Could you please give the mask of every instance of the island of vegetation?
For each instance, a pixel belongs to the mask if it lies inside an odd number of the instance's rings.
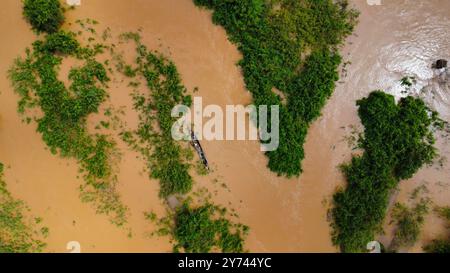
[[[321,110],[334,90],[338,75],[337,68],[342,61],[337,48],[348,35],[352,33],[358,14],[355,10],[349,8],[347,1],[319,0],[275,0],[271,1],[259,0],[194,0],[194,4],[213,10],[212,21],[224,27],[231,41],[237,45],[243,56],[239,64],[242,70],[247,89],[251,92],[255,105],[280,105],[280,143],[278,149],[266,153],[269,159],[268,168],[280,175],[297,176],[302,172],[301,163],[304,157],[303,147],[309,125],[320,116]]]
[[[349,164],[343,165],[342,169],[347,181],[347,187],[337,192],[334,196],[333,223],[333,242],[345,252],[364,252],[369,242],[374,241],[376,235],[382,231],[382,225],[388,206],[390,196],[401,180],[410,178],[425,164],[430,164],[437,154],[434,145],[433,127],[440,128],[442,124],[436,113],[430,110],[421,99],[409,96],[401,99],[397,104],[394,97],[381,91],[374,91],[366,98],[357,101],[359,117],[365,129],[364,134],[359,140],[359,148],[363,151],[362,155],[354,156]],[[400,223],[412,218],[408,217],[408,211],[401,207],[397,207],[397,213]],[[419,221],[412,221],[419,226],[424,208],[420,205],[417,209]],[[399,239],[410,241],[404,234],[398,234]]]

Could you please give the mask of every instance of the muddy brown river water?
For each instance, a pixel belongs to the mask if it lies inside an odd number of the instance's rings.
[[[210,176],[196,178],[198,186],[204,186],[217,193],[213,198],[215,202],[235,209],[240,216],[239,221],[250,226],[251,230],[245,247],[253,252],[333,252],[338,250],[331,244],[327,212],[333,191],[345,183],[336,166],[349,160],[352,152],[344,137],[350,136],[350,125],[360,126],[354,102],[376,89],[383,89],[397,96],[401,95],[399,81],[404,75],[415,76],[418,82],[411,92],[418,94],[421,88],[433,84],[432,62],[440,58],[450,59],[450,0],[381,0],[380,6],[369,6],[365,0],[352,0],[353,4],[361,11],[360,23],[343,50],[344,59],[350,62],[334,94],[323,111],[323,116],[313,124],[309,132],[306,145],[306,158],[303,163],[304,172],[300,178],[290,179],[277,177],[265,168],[267,160],[259,150],[259,143],[255,141],[221,141],[201,142],[214,171]],[[121,144],[122,158],[119,168],[119,188],[123,201],[130,209],[129,223],[126,229],[120,229],[110,224],[105,216],[96,214],[91,205],[80,203],[78,187],[82,182],[77,177],[77,164],[72,160],[53,156],[46,148],[34,125],[22,123],[16,109],[17,97],[13,92],[6,74],[13,61],[36,38],[22,18],[20,0],[4,0],[0,15],[0,31],[3,41],[0,52],[0,161],[6,165],[5,177],[11,192],[29,205],[32,213],[43,217],[45,225],[50,228],[47,252],[67,252],[66,246],[69,241],[79,241],[83,252],[171,252],[171,245],[167,238],[151,238],[145,235],[153,226],[144,220],[143,213],[150,210],[161,213],[165,210],[158,197],[158,182],[149,180],[137,155]],[[229,42],[223,29],[212,24],[210,12],[196,8],[191,0],[83,0],[80,7],[67,13],[67,23],[83,18],[91,18],[112,29],[114,33],[142,29],[144,43],[169,55],[178,67],[184,83],[189,90],[199,87],[198,96],[202,96],[204,104],[249,104],[252,98],[245,88],[240,70],[235,64],[241,57],[236,47]],[[439,205],[450,205],[450,175],[448,163],[440,168],[433,166],[423,169],[411,180],[402,182],[395,200],[406,202],[411,191],[419,185],[426,184],[435,203]],[[447,121],[450,117],[450,93],[439,87],[433,92],[422,95]],[[427,219],[423,234],[417,245],[408,251],[420,251],[421,245],[444,232],[444,225],[431,214]],[[130,110],[131,100],[124,86],[118,83],[111,86],[111,103],[116,107],[124,106]],[[442,156],[449,156],[448,140],[439,138],[438,147]],[[128,124],[136,124],[137,116],[127,110],[125,118]],[[388,244],[392,231],[386,223],[386,235],[379,239]],[[211,182],[215,178],[227,184],[226,189]]]

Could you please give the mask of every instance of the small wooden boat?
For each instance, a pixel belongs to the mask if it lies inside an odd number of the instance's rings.
[[[202,147],[198,139],[193,131],[191,131],[191,144],[197,152],[203,164],[208,171],[209,169],[209,165],[206,157]]]

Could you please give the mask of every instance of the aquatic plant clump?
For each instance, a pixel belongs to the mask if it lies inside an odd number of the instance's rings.
[[[234,224],[223,217],[225,213],[224,210],[210,204],[206,204],[196,208],[192,208],[187,204],[185,204],[177,210],[175,217],[174,237],[177,242],[174,248],[175,252],[182,250],[186,252],[205,253],[215,250],[219,250],[223,252],[227,252],[238,253],[243,252],[243,245],[244,241],[243,237],[247,234],[248,227],[238,224]]]
[[[183,202],[180,206],[173,211],[170,211],[166,217],[159,218],[153,213],[147,213],[145,218],[157,224],[158,229],[153,234],[164,236],[170,236],[174,242],[173,252],[197,253],[221,252],[226,253],[239,253],[244,252],[244,243],[249,231],[249,227],[232,221],[226,218],[230,215],[225,208],[214,205],[208,201],[201,202],[201,205],[193,205],[190,199]]]
[[[429,200],[423,199],[412,208],[410,208],[401,203],[397,203],[394,207],[392,214],[393,221],[396,225],[396,229],[393,240],[390,247],[392,250],[396,250],[401,247],[411,247],[415,244],[419,237],[423,224],[424,224],[425,216],[428,212],[428,206]]]
[[[348,8],[347,1],[318,0],[278,0],[274,1],[254,0],[194,0],[195,4],[213,10],[213,22],[224,27],[231,41],[235,43],[243,54],[243,58],[239,63],[242,69],[246,86],[252,94],[255,105],[280,105],[280,142],[278,150],[267,152],[269,160],[268,167],[279,175],[296,176],[302,172],[301,163],[304,157],[303,146],[309,125],[320,116],[321,110],[334,90],[338,75],[337,69],[342,60],[336,49],[352,31],[356,22],[357,12]],[[277,95],[274,89],[280,91],[284,96]]]
[[[359,147],[365,152],[360,156],[354,156],[349,164],[342,166],[342,170],[347,180],[347,187],[337,192],[334,196],[333,221],[333,242],[345,252],[360,252],[365,250],[367,243],[374,240],[375,235],[381,231],[388,204],[389,196],[401,180],[411,178],[423,165],[431,163],[436,154],[434,146],[435,141],[431,128],[438,125],[437,113],[430,110],[421,99],[410,97],[402,98],[397,105],[394,97],[381,91],[374,91],[368,97],[356,102],[359,107],[358,112],[365,130],[364,135],[359,141]]]
[[[189,173],[190,165],[189,161],[192,157],[192,152],[179,144],[172,138],[171,129],[176,119],[171,116],[172,109],[179,104],[190,105],[191,99],[182,83],[175,65],[157,52],[150,52],[145,46],[141,44],[139,35],[135,33],[128,33],[121,36],[126,41],[133,40],[137,46],[138,59],[134,69],[127,65],[121,65],[120,70],[131,78],[138,76],[144,78],[150,92],[146,94],[134,94],[134,107],[140,114],[140,122],[136,131],[122,133],[122,138],[136,150],[140,151],[147,161],[151,177],[160,180],[160,196],[165,198],[173,194],[186,194],[191,190],[193,181]]]
[[[59,0],[24,0],[23,3],[24,3],[23,14],[25,18],[31,25],[34,30],[39,33],[45,32],[48,33],[53,33],[57,31],[64,22],[64,18],[63,9],[61,5]]]
[[[423,247],[423,250],[428,253],[439,253],[446,254],[450,253],[450,234],[448,234],[443,238],[435,239],[430,242],[430,243]],[[450,230],[450,206],[445,206],[447,207],[437,208],[436,210],[440,217],[446,221],[447,232],[449,232]]]
[[[20,96],[18,107],[19,113],[26,114],[27,110],[38,109],[42,114],[34,117],[38,125],[37,129],[52,153],[67,157],[75,158],[80,164],[86,185],[82,186],[82,200],[94,202],[97,206],[98,212],[105,213],[111,216],[111,221],[118,225],[123,225],[126,220],[126,208],[121,203],[115,190],[116,178],[113,172],[113,164],[117,156],[114,142],[105,135],[89,133],[86,126],[86,119],[90,114],[97,113],[100,105],[107,98],[106,85],[109,80],[106,70],[103,65],[95,60],[95,56],[101,51],[97,48],[82,47],[76,39],[75,33],[60,31],[47,35],[42,39],[33,43],[32,50],[27,49],[25,58],[18,58],[8,73],[15,90]],[[63,59],[70,56],[84,62],[83,66],[71,68],[68,78],[70,85],[68,87],[58,79],[58,71]]]
[[[8,191],[6,183],[3,178],[3,172],[4,166],[0,162],[0,253],[32,253],[41,252],[47,244],[36,238],[47,236],[48,228],[42,227],[40,232],[36,230],[34,225],[41,222],[41,218],[35,218],[31,222],[25,214],[28,209],[22,201],[14,199],[9,191]]]

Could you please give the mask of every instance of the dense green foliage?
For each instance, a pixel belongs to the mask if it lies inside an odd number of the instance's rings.
[[[37,42],[39,46],[38,49],[44,52],[52,53],[53,54],[57,53],[65,55],[75,54],[80,47],[80,45],[76,39],[76,38],[74,33],[62,31],[60,31],[47,35],[46,39],[43,43]]]
[[[280,175],[292,176],[301,174],[301,162],[304,157],[303,145],[308,127],[320,114],[321,110],[334,90],[338,74],[337,69],[341,61],[336,48],[353,29],[357,15],[354,10],[348,9],[346,1],[318,0],[277,0],[273,1],[257,0],[194,0],[195,4],[213,9],[213,21],[225,28],[231,41],[236,43],[244,58],[239,63],[243,71],[246,86],[252,94],[256,105],[280,105],[280,144],[278,149],[267,153],[269,160],[268,168]],[[285,101],[272,90],[275,88],[282,92]]]
[[[396,187],[400,180],[411,178],[417,170],[425,164],[430,163],[435,156],[434,139],[431,129],[437,119],[437,114],[429,110],[421,99],[410,97],[402,98],[396,105],[394,97],[380,91],[375,91],[365,98],[357,102],[359,109],[359,115],[365,128],[365,135],[360,140],[360,148],[364,150],[363,155],[353,157],[351,163],[341,168],[348,182],[346,189],[338,191],[334,196],[333,223],[334,230],[333,242],[346,252],[358,252],[364,250],[368,242],[373,241],[375,235],[382,230],[381,226],[386,213],[390,192]]]
[[[23,202],[13,198],[7,189],[5,181],[3,179],[3,166],[0,162],[0,253],[30,253],[41,252],[45,246],[43,242],[37,239],[35,239],[38,235],[34,228],[25,215],[27,209]]]
[[[224,211],[217,207],[210,204],[206,204],[200,207],[192,208],[187,204],[185,204],[177,210],[175,217],[175,223],[174,236],[177,242],[175,247],[175,251],[183,250],[187,252],[206,253],[212,250],[219,250],[223,252],[231,252],[235,253],[243,251],[243,237],[247,232],[248,228],[239,224],[233,224],[228,220],[223,217]]]
[[[109,78],[103,65],[95,60],[96,54],[101,53],[99,48],[82,47],[78,42],[74,33],[59,31],[47,35],[42,39],[33,43],[32,50],[27,49],[27,54],[25,58],[18,58],[8,73],[16,92],[20,95],[19,108],[19,113],[25,113],[27,109],[38,108],[43,115],[34,117],[38,124],[37,131],[42,134],[42,138],[53,153],[59,153],[64,157],[71,157],[79,160],[86,183],[82,188],[82,200],[96,202],[98,212],[109,214],[112,221],[118,225],[122,225],[125,221],[126,208],[120,203],[118,195],[115,190],[116,179],[113,173],[112,164],[115,154],[115,145],[106,135],[90,134],[87,129],[86,124],[87,117],[91,114],[97,113],[101,103],[105,101],[107,94],[105,90]],[[71,68],[68,78],[70,84],[68,88],[58,77],[59,68],[63,60],[68,57],[73,57],[85,63],[81,66]]]
[[[52,33],[57,31],[64,21],[64,16],[62,7],[59,0],[24,0],[24,6],[23,13],[25,18],[31,25],[33,29],[39,33],[43,32]]]
[[[120,65],[122,72],[129,77],[142,76],[145,80],[150,91],[147,95],[134,94],[134,107],[140,114],[140,121],[137,131],[123,133],[122,138],[145,156],[152,178],[160,180],[160,197],[166,197],[173,194],[186,194],[192,189],[192,178],[189,173],[190,165],[185,158],[190,154],[172,139],[171,129],[176,120],[171,115],[172,109],[179,104],[189,104],[191,97],[185,95],[186,89],[182,84],[175,64],[155,52],[148,51],[146,47],[141,44],[139,35],[134,33],[128,33],[121,36],[126,40],[132,39],[136,43],[138,56],[135,70],[129,65]]]

